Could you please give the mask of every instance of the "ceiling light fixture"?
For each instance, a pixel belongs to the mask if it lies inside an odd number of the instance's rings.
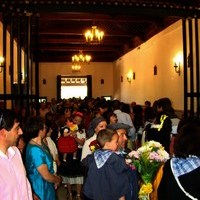
[[[79,52],[79,54],[76,54],[72,56],[72,62],[73,64],[77,64],[88,63],[89,64],[92,58],[91,56],[86,54],[85,56],[82,51],[81,49]]]
[[[76,64],[72,64],[72,72],[80,72],[81,66],[81,65]]]
[[[87,30],[84,35],[85,35],[86,41],[90,44],[98,44],[102,42],[104,36],[104,32],[100,30],[97,29],[97,26],[92,26],[91,30]]]
[[[79,54],[76,54],[72,56],[72,72],[80,72],[81,66],[83,64],[89,64],[92,58],[90,55],[84,54],[86,55],[84,55],[81,49],[79,52]]]

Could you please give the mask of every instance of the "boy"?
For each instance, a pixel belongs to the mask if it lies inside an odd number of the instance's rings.
[[[95,200],[103,199],[104,200],[125,200],[125,195],[130,191],[129,182],[127,174],[128,167],[125,162],[124,159],[119,156],[115,153],[118,147],[118,137],[119,139],[118,133],[108,129],[100,131],[97,136],[97,140],[101,148],[93,153],[94,154],[89,155],[82,161],[85,166],[88,167],[88,172],[85,183],[83,188],[83,192],[86,197]]]

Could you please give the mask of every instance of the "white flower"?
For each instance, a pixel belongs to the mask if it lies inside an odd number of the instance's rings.
[[[165,150],[161,149],[160,149],[157,151],[161,158],[161,162],[165,162],[169,159],[169,155]]]
[[[160,143],[152,140],[148,142],[147,145],[153,147],[161,148],[162,146]]]
[[[132,160],[130,159],[125,159],[126,164],[131,164],[132,162]]]

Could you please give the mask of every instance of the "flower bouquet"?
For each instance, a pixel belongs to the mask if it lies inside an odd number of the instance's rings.
[[[147,142],[141,147],[136,151],[133,151],[128,154],[128,158],[126,162],[131,165],[132,164],[136,167],[141,176],[142,182],[143,182],[140,188],[139,193],[139,199],[142,200],[148,200],[150,199],[150,195],[153,191],[153,187],[152,184],[157,173],[161,165],[166,162],[169,158],[169,154],[165,151],[163,146],[158,142],[152,141],[148,141],[150,142]]]

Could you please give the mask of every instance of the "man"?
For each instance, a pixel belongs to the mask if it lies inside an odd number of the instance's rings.
[[[16,146],[15,146],[18,140],[20,135],[22,135],[22,131],[19,125],[19,123],[13,112],[10,110],[0,110],[0,167],[1,171],[0,176],[0,199],[19,200],[32,200],[32,193],[31,189],[30,184],[26,176],[26,172],[23,164],[20,152]]]
[[[119,136],[118,143],[118,152],[124,154],[126,154],[130,152],[130,149],[127,148],[127,133],[128,129],[132,128],[128,125],[121,123],[116,123],[114,124],[108,124],[107,127],[109,129],[113,129],[111,130],[117,131],[117,132]]]
[[[136,136],[136,130],[131,119],[130,115],[127,113],[121,111],[121,102],[118,100],[114,100],[113,103],[113,109],[115,114],[117,115],[118,123],[122,123],[130,126],[131,128],[128,129],[128,136],[133,144],[133,145],[135,144]]]
[[[119,136],[118,143],[118,149],[117,154],[125,158],[130,151],[131,150],[127,148],[127,131],[132,127],[126,124],[121,123],[117,123],[115,124],[110,124],[106,126],[108,127],[106,128],[111,129],[117,132]],[[131,167],[127,174],[128,178],[129,176],[130,186],[130,193],[124,198],[127,200],[137,200],[138,198],[138,180],[137,173],[136,169],[131,169]]]

